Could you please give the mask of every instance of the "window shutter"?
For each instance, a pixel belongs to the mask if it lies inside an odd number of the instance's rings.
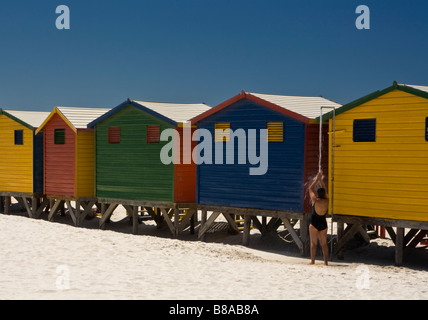
[[[353,141],[356,142],[375,142],[376,140],[376,119],[356,119],[353,123]]]
[[[15,145],[23,145],[23,130],[15,130],[14,133],[14,141]]]
[[[120,127],[109,127],[108,130],[108,143],[111,144],[115,144],[120,143]]]
[[[147,125],[147,143],[159,143],[160,141],[160,125]]]
[[[55,129],[54,132],[54,144],[65,144],[65,129]]]
[[[269,122],[267,123],[268,137],[268,142],[283,142],[283,122]]]
[[[229,142],[230,140],[230,123],[216,123],[215,126],[215,142]]]

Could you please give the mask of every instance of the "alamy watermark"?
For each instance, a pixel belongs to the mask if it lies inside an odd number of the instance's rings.
[[[70,10],[68,6],[64,5],[58,5],[55,11],[56,14],[60,14],[56,19],[55,24],[56,28],[60,30],[65,29],[70,29]]]
[[[368,31],[370,28],[370,10],[368,6],[364,5],[359,5],[356,9],[356,14],[359,14],[355,22],[356,28],[359,30],[367,29]]]
[[[357,289],[361,290],[365,290],[370,289],[370,271],[368,266],[364,265],[361,265],[356,268],[357,279],[355,284]]]
[[[166,165],[173,164],[189,164],[194,163],[197,165],[206,164],[210,165],[237,164],[247,164],[253,165],[249,169],[249,175],[264,175],[268,170],[268,153],[267,129],[238,129],[234,130],[230,129],[215,129],[215,137],[213,137],[210,130],[201,128],[197,129],[193,132],[190,126],[183,124],[182,142],[178,130],[170,128],[162,131],[160,137],[160,141],[168,142],[162,148],[160,152],[160,159],[162,163]],[[198,143],[192,151],[192,141],[197,141]],[[182,146],[182,158],[180,152],[180,143]]]
[[[62,291],[71,289],[70,288],[70,270],[68,265],[58,265],[56,269],[57,278],[56,279],[56,286],[57,290]]]

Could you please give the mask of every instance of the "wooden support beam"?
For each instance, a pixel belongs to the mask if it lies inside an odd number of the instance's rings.
[[[253,224],[253,226],[261,232],[262,232],[263,227],[262,224],[257,217],[258,216],[253,216],[251,217]]]
[[[344,222],[340,221],[338,222],[337,223],[337,244],[340,242],[342,237],[343,237],[344,233]],[[344,258],[344,252],[343,248],[340,250],[336,250],[336,254],[338,258],[338,259],[343,260]]]
[[[138,206],[133,206],[132,214],[133,228],[133,234],[136,235],[138,234],[138,224],[139,226],[138,217]]]
[[[226,219],[230,227],[237,233],[239,233],[238,226],[236,225],[235,218],[232,218],[231,214],[227,213],[223,213],[223,215]]]
[[[182,232],[182,231],[190,225],[191,225],[194,217],[196,213],[196,208],[190,208],[187,212],[186,214],[181,220],[179,224],[178,231],[178,233]],[[194,233],[194,231],[192,232],[191,230],[192,235]]]
[[[340,251],[340,250],[344,248],[348,241],[354,237],[356,233],[357,233],[360,231],[361,225],[357,224],[353,224],[350,228],[346,230],[340,240],[338,241],[336,249],[336,253]]]
[[[36,198],[34,195],[31,199],[31,217],[34,218],[36,217],[35,214],[37,210],[39,203],[39,198]]]
[[[179,218],[180,220],[180,211],[177,207],[173,209],[174,217],[174,237],[176,237],[178,236],[179,222],[180,224]]]
[[[415,236],[413,240],[408,244],[409,247],[413,247],[413,248],[417,246],[424,238],[427,235],[428,231],[426,230],[420,230],[418,234],[416,235]]]
[[[50,200],[54,203],[51,207],[51,209],[49,213],[48,218],[49,221],[53,221],[55,213],[56,213],[64,203],[64,200]]]
[[[73,208],[71,204],[71,201],[67,200],[66,202],[67,208],[72,219],[75,226],[77,226],[77,218]],[[78,209],[76,207],[76,213]]]
[[[244,246],[248,246],[250,241],[250,236],[251,224],[252,216],[248,215],[244,215],[244,223],[243,240],[243,244]]]
[[[385,227],[389,235],[394,243],[395,245],[396,241],[396,234],[393,228],[389,226],[387,226]]]
[[[4,214],[8,215],[9,214],[9,210],[11,205],[11,198],[10,196],[6,196],[4,200]]]
[[[158,209],[156,208],[148,207],[144,207],[147,212],[151,215],[156,224],[158,229],[160,228],[163,223],[164,219],[162,215]],[[159,212],[157,214],[155,210],[155,209]]]
[[[114,210],[117,208],[118,204],[112,203],[106,208],[104,213],[103,213],[99,223],[101,229],[103,230],[105,229],[105,225],[106,223],[110,218]]]
[[[396,266],[401,266],[403,261],[404,241],[404,228],[399,228],[401,227],[397,228],[396,236],[396,240],[395,257],[395,262]]]
[[[43,198],[43,200],[41,204],[37,207],[33,207],[33,217],[37,219],[39,218],[43,211],[48,205],[49,203],[49,199],[45,198]]]
[[[305,214],[299,219],[300,225],[300,236],[303,246],[303,250],[302,252],[303,256],[308,256],[310,251],[309,227],[310,220],[310,216],[309,214]]]
[[[206,223],[207,219],[207,211],[206,209],[202,209],[201,214],[201,222],[199,231],[198,235],[198,239],[204,241],[206,240],[205,231],[202,235],[201,230],[203,228]]]
[[[200,240],[202,236],[204,236],[208,229],[209,229],[216,219],[221,213],[222,212],[213,212],[209,218],[207,220],[201,227],[199,231],[198,239],[199,238]]]
[[[168,212],[167,212],[165,208],[160,208],[160,210],[171,232],[174,237],[176,235],[175,228],[175,227]]]
[[[268,222],[266,226],[264,234],[265,233],[276,233],[276,232],[278,228],[282,223],[282,222],[281,218],[276,218],[272,217],[269,222]]]
[[[412,229],[408,231],[404,238],[404,246],[405,246],[410,243],[410,242],[419,231],[418,229]]]
[[[20,203],[27,212],[28,216],[31,218],[33,217],[32,212],[32,211],[29,205],[26,197],[21,197],[20,200],[19,198],[16,198],[17,200],[19,199],[19,200]]]
[[[87,216],[89,214],[93,215],[92,214],[92,207],[96,204],[96,200],[94,199],[95,200],[83,201],[82,203],[80,200],[78,204],[76,200],[76,208],[82,206],[83,210],[80,214],[79,219],[79,225],[81,225],[81,224]]]
[[[281,218],[281,219],[288,231],[292,237],[294,241],[298,247],[302,255],[304,255],[304,244],[302,240],[300,238],[287,218]]]

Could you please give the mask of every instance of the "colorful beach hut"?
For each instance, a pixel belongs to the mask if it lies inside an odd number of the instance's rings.
[[[210,108],[205,104],[190,104],[154,102],[129,99],[89,124],[87,128],[95,128],[96,154],[96,179],[95,188],[96,196],[101,203],[109,204],[101,223],[103,224],[118,204],[126,205],[129,212],[133,212],[135,206],[144,207],[153,214],[155,208],[162,212],[172,232],[176,234],[178,225],[173,225],[169,215],[174,209],[177,214],[180,207],[192,207],[195,202],[196,190],[196,164],[191,161],[183,161],[185,140],[183,134],[186,130],[185,122]],[[174,132],[167,140],[161,139],[161,135],[168,128]],[[162,160],[162,149],[166,158],[174,159],[178,157],[177,161]],[[183,220],[188,221],[195,210],[191,210],[190,214]],[[188,127],[190,135],[193,128]],[[189,134],[188,141],[192,139]],[[187,152],[192,152],[190,147]],[[174,222],[178,224],[178,218]]]
[[[339,108],[340,104],[321,97],[307,97],[250,93],[243,91],[241,93],[193,119],[191,124],[196,124],[198,129],[208,130],[213,137],[211,149],[216,151],[215,158],[221,160],[200,164],[197,171],[198,177],[197,201],[201,207],[218,213],[231,212],[247,215],[266,215],[277,218],[276,224],[291,217],[306,223],[304,213],[311,211],[307,187],[319,171],[319,126],[315,120],[320,114],[320,107]],[[249,157],[252,148],[254,154],[267,159],[260,174],[251,174],[250,168],[263,166],[261,162],[256,164]],[[327,125],[321,132],[324,149],[322,167],[327,173]],[[247,153],[245,162],[236,158],[242,143]],[[233,150],[235,159],[228,163],[227,156],[228,150]],[[240,132],[247,136],[246,142],[234,138]],[[263,138],[261,130],[267,130],[267,136]],[[259,221],[254,217],[253,222],[259,227]],[[251,136],[250,130],[256,130],[256,135]],[[218,155],[216,150],[223,150],[223,155]],[[209,225],[201,230],[202,235]],[[224,135],[217,134],[222,130]],[[265,144],[264,150],[261,143]]]
[[[30,217],[35,217],[38,212],[39,206],[39,201],[43,193],[43,133],[37,134],[35,132],[49,114],[48,112],[26,111],[4,110],[0,109],[0,148],[1,152],[0,163],[0,195],[5,206],[4,209],[7,214],[10,204],[10,197],[15,197],[27,211]]]
[[[406,245],[415,246],[426,235],[428,228],[428,192],[428,98],[428,86],[405,85],[394,82],[392,86],[368,95],[344,106],[336,112],[334,158],[330,157],[330,182],[334,177],[334,191],[330,189],[333,215],[340,225],[340,236],[341,240],[337,249],[341,250],[349,239],[357,232],[364,234],[362,225],[376,225],[385,226],[396,243],[396,264],[402,263],[402,248]],[[343,223],[352,224],[352,228],[343,233]],[[330,119],[330,127],[332,128],[333,114],[328,114],[324,119]],[[404,237],[404,228],[410,228],[409,232]]]
[[[85,216],[96,201],[94,189],[94,164],[95,160],[94,143],[94,134],[93,129],[88,129],[87,124],[110,110],[108,109],[94,108],[55,107],[54,109],[36,131],[36,134],[43,131],[44,137],[44,192],[48,198],[52,200],[52,207],[48,219],[52,219],[57,210],[66,203],[76,225],[81,222],[80,212],[80,204],[85,208],[84,212]],[[76,212],[73,211],[70,201],[76,201]]]

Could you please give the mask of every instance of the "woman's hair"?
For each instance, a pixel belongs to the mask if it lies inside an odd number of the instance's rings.
[[[324,188],[320,188],[317,190],[318,198],[322,199],[326,199],[326,192]]]

